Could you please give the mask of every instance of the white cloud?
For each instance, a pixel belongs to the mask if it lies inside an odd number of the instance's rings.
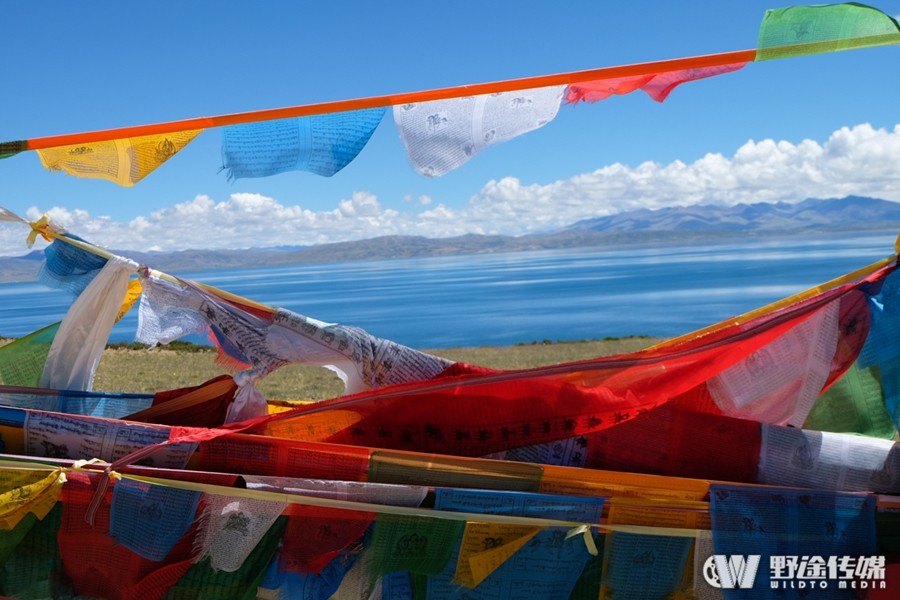
[[[678,161],[665,165],[649,162],[632,167],[616,163],[589,173],[544,185],[523,185],[516,177],[491,181],[473,198],[464,213],[479,223],[493,222],[501,232],[516,233],[564,225],[580,219],[639,208],[657,208],[676,205],[710,204],[731,205],[741,203],[786,201],[792,202],[811,197],[826,198],[856,194],[900,201],[900,176],[896,167],[900,159],[900,125],[890,131],[865,124],[835,131],[823,145],[810,139],[795,143],[770,140],[748,141],[729,158],[720,154],[709,154],[689,164]]]
[[[53,221],[105,247],[131,250],[240,247],[314,244],[394,234],[410,234],[440,237],[470,233],[498,233],[514,235],[557,228],[584,218],[607,215],[629,209],[698,204],[728,204],[801,200],[810,197],[828,198],[855,194],[900,201],[900,124],[891,131],[864,124],[835,130],[823,144],[809,139],[797,143],[767,139],[747,142],[730,157],[711,153],[690,163],[676,161],[665,165],[649,162],[632,167],[616,163],[564,180],[543,184],[524,184],[514,176],[489,181],[460,208],[434,202],[429,195],[405,195],[403,211],[386,208],[376,196],[363,190],[354,193],[331,210],[314,211],[258,194],[236,193],[221,202],[204,195],[122,222],[76,210],[54,207],[48,210]],[[22,226],[6,225],[0,228],[0,242],[14,254],[21,254]],[[32,207],[25,216],[31,220],[37,219],[42,211]]]

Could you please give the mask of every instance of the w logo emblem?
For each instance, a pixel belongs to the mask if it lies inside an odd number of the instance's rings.
[[[705,579],[710,586],[723,589],[748,589],[752,588],[761,558],[760,555],[712,555],[704,562],[703,573]]]

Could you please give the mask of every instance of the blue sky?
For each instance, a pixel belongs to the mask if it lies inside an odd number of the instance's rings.
[[[358,159],[330,179],[302,172],[229,182],[221,171],[220,130],[208,129],[174,158],[132,188],[47,172],[32,151],[0,161],[0,206],[32,218],[46,211],[74,232],[111,248],[141,250],[309,244],[397,233],[443,236],[471,232],[517,235],[640,206],[770,201],[863,194],[900,201],[900,137],[895,66],[900,48],[893,46],[750,64],[739,72],[681,86],[661,105],[639,92],[590,105],[562,106],[556,120],[541,129],[485,151],[458,170],[431,180],[412,170],[389,112]],[[397,93],[754,48],[764,10],[786,4],[760,1],[724,2],[430,2],[174,2],[12,3],[4,7],[5,38],[19,41],[4,62],[0,138],[5,141],[343,99]],[[24,232],[12,225],[0,228],[1,254],[24,254]],[[900,13],[900,2],[870,2],[893,17]]]

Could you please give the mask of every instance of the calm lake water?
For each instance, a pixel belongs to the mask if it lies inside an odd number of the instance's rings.
[[[671,245],[628,246],[616,249],[580,249],[351,262],[176,274],[273,306],[280,306],[326,321],[359,326],[376,335],[419,348],[506,344],[641,335],[666,337],[682,334],[739,314],[852,271],[891,254],[896,232],[869,232],[840,238],[803,235],[750,241],[705,243],[683,247]],[[0,335],[19,337],[63,318],[71,299],[66,293],[50,290],[37,283],[0,284]],[[136,308],[113,330],[112,341],[132,341],[137,323]]]

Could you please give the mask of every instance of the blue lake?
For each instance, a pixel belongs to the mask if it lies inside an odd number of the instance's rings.
[[[279,306],[322,320],[360,326],[373,334],[419,348],[511,344],[545,340],[570,340],[637,335],[674,336],[726,319],[863,267],[892,253],[896,233],[875,231],[838,237],[802,235],[735,242],[698,243],[690,246],[658,245],[525,252],[285,266],[175,274],[209,284],[268,305]],[[0,284],[0,335],[19,337],[63,318],[71,300],[68,294],[30,283]],[[137,323],[136,308],[113,330],[112,341],[132,341]]]

